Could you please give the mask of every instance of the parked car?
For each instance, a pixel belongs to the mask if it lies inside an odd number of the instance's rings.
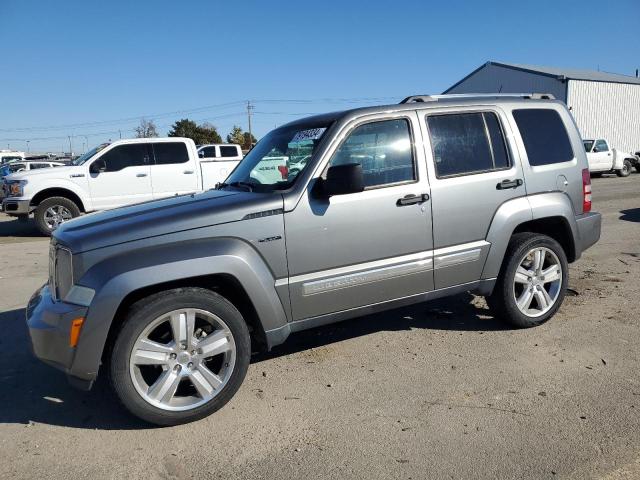
[[[167,197],[202,191],[211,188],[226,178],[216,163],[199,158],[193,140],[182,138],[126,139],[99,145],[71,162],[69,166],[46,170],[33,171],[11,174],[5,180],[7,196],[2,203],[4,212],[13,216],[26,216],[33,213],[37,226],[42,233],[49,234],[61,224],[86,212],[90,212]]]
[[[590,172],[597,174],[608,173],[615,173],[621,177],[625,177],[629,175],[634,167],[640,173],[640,157],[630,153],[622,152],[614,148],[610,148],[608,140],[603,139],[585,139],[583,142],[587,157]]]
[[[12,161],[0,166],[0,200],[4,198],[7,194],[5,185],[4,178],[10,174],[28,171],[36,169],[64,166],[65,164],[60,162],[38,161],[28,161]]]
[[[207,144],[198,146],[198,155],[202,162],[206,162],[208,173],[221,181],[228,176],[243,158],[241,147],[235,144]]]
[[[17,161],[23,161],[25,156],[24,152],[8,150],[0,150],[0,166],[10,162]]]
[[[493,313],[516,327],[533,327],[548,321],[561,306],[568,285],[569,265],[600,238],[601,215],[591,211],[591,183],[582,139],[564,103],[519,96],[422,96],[405,99],[401,104],[364,108],[303,118],[273,130],[260,141],[218,189],[94,214],[62,224],[51,239],[49,282],[35,293],[27,307],[27,319],[34,355],[65,372],[74,385],[88,390],[102,368],[109,372],[111,384],[124,405],[136,416],[154,424],[171,425],[197,420],[217,410],[233,397],[245,377],[252,351],[264,351],[284,342],[290,333],[378,311],[469,291],[486,296]],[[254,175],[266,161],[311,149],[312,155],[297,174],[261,182]]]

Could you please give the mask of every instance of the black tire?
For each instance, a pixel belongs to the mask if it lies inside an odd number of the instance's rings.
[[[528,232],[524,232],[513,235],[508,246],[500,273],[492,295],[487,298],[487,303],[493,312],[511,325],[521,328],[528,328],[543,324],[555,314],[562,304],[568,284],[568,264],[565,252],[560,244],[550,236]],[[538,317],[532,317],[521,312],[516,303],[514,288],[515,273],[525,255],[535,247],[544,247],[552,251],[557,257],[561,266],[562,274],[558,296],[550,310]]]
[[[615,171],[616,175],[620,177],[625,177],[629,176],[632,170],[632,166],[631,162],[627,159],[623,160],[623,165],[621,169]]]
[[[640,162],[638,163],[636,163],[635,168],[637,173],[640,173]]]
[[[52,228],[48,225],[45,219],[45,212],[52,207],[61,207],[65,209],[70,213],[72,218],[78,217],[81,213],[79,207],[74,202],[67,198],[63,197],[51,197],[41,201],[34,213],[34,218],[38,229],[43,235],[50,236],[56,227]]]
[[[167,426],[182,424],[202,419],[224,406],[235,394],[244,380],[250,362],[251,344],[248,328],[241,314],[228,300],[216,293],[202,288],[181,288],[155,294],[138,302],[131,307],[115,340],[109,358],[110,364],[109,369],[111,386],[126,409],[139,418],[154,425]],[[181,308],[195,308],[211,312],[225,322],[232,334],[236,349],[235,365],[228,381],[216,395],[206,403],[185,411],[171,411],[159,408],[146,401],[137,391],[129,372],[129,361],[135,342],[146,327],[156,318],[166,313]]]

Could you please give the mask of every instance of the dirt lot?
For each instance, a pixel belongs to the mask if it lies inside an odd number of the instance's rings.
[[[23,311],[30,294],[45,281],[47,240],[36,235],[34,226],[0,217],[0,478],[326,478],[528,478],[601,478],[615,480],[640,477],[640,174],[624,179],[609,177],[594,180],[594,208],[604,214],[602,240],[571,268],[570,286],[576,294],[568,297],[558,315],[543,327],[513,331],[491,317],[481,300],[466,295],[363,318],[294,335],[285,345],[253,361],[242,389],[222,411],[196,424],[155,430],[135,420],[118,406],[102,381],[88,394],[70,388],[62,374],[36,361],[30,354]]]

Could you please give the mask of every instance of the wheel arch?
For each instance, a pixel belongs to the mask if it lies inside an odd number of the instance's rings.
[[[62,197],[70,200],[77,205],[81,212],[86,212],[85,204],[79,195],[70,189],[62,187],[49,187],[51,188],[46,188],[40,191],[33,196],[30,202],[30,206],[36,207],[43,201],[48,198],[55,197]]]
[[[124,319],[127,309],[138,300],[152,294],[171,289],[186,286],[207,288],[220,294],[236,306],[245,319],[252,334],[252,343],[258,350],[271,348],[272,344],[265,335],[266,331],[286,325],[288,317],[282,302],[275,289],[275,279],[261,256],[249,245],[237,239],[218,238],[167,244],[140,249],[130,248],[118,255],[108,256],[88,269],[77,283],[96,290],[87,314],[70,373],[78,377],[91,380],[96,377],[105,352]]]

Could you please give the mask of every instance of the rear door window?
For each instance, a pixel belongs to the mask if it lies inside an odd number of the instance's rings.
[[[215,147],[211,146],[209,147],[204,147],[200,150],[199,155],[202,158],[212,158],[216,157]]]
[[[182,142],[164,142],[160,143],[152,143],[156,166],[157,165],[178,164],[186,163],[190,160],[187,149],[186,144]]]
[[[513,115],[523,140],[530,166],[539,166],[567,162],[572,160],[574,156],[569,138],[563,122],[558,112],[552,109],[518,109],[513,111]]]
[[[478,173],[509,168],[511,164],[502,128],[496,114],[491,112],[465,113],[433,115],[426,116],[432,145],[435,166],[437,177],[443,177]]]
[[[236,147],[234,146],[222,146],[218,147],[220,148],[221,157],[237,157],[238,155],[238,151]]]

